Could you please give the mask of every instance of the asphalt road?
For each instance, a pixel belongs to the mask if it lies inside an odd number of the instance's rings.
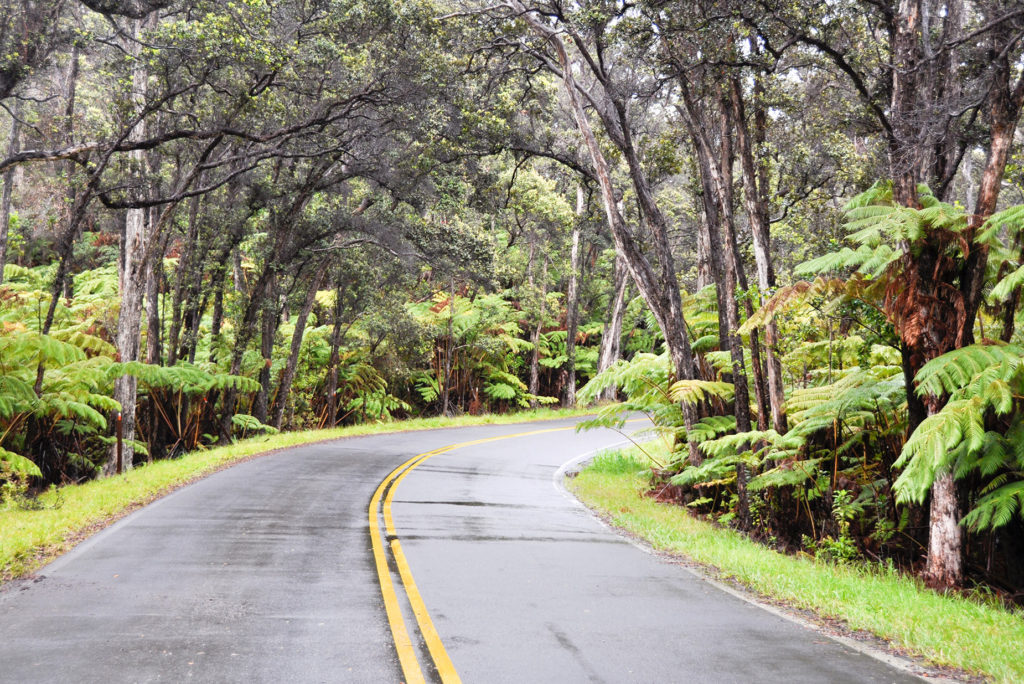
[[[490,426],[366,437],[286,450],[244,463],[181,490],[129,516],[40,571],[35,579],[9,585],[0,595],[0,682],[395,682],[416,679],[416,673],[400,663],[394,630],[408,631],[413,648],[405,653],[430,681],[438,679],[437,649],[451,658],[447,681],[482,682],[913,682],[911,676],[719,590],[678,565],[645,553],[603,526],[556,485],[554,475],[563,463],[622,440],[616,432],[550,431],[566,422],[513,426]],[[392,470],[413,457],[451,444],[487,440],[428,456],[392,487],[385,503],[394,525],[389,533],[383,509],[367,513],[371,497]],[[438,639],[417,628],[413,584]],[[393,585],[397,619],[388,620],[381,581]],[[377,535],[382,560],[375,559],[370,535]],[[394,556],[398,539],[407,565]],[[536,430],[544,433],[491,439]]]

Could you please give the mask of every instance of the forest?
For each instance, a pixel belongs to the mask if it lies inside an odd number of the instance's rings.
[[[644,411],[673,448],[651,473],[651,492],[778,548],[834,561],[897,566],[939,589],[983,586],[1012,602],[1024,599],[1024,353],[1020,300],[1024,277],[1024,147],[1017,128],[1024,104],[1024,6],[1013,0],[696,0],[494,0],[0,0],[0,482],[6,495],[92,478],[256,433],[430,415],[499,412],[549,405],[596,406],[592,425],[620,426],[630,412]]]

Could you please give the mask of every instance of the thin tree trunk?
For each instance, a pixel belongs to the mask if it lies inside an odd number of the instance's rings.
[[[713,257],[712,248],[708,239],[708,233],[703,227],[698,224],[696,232],[697,256],[697,269],[696,290],[699,291],[715,282],[713,266]]]
[[[725,291],[717,285],[722,282],[724,268],[723,261],[724,247],[717,227],[722,223],[721,208],[721,200],[718,187],[715,182],[714,160],[709,146],[700,139],[704,125],[696,120],[696,113],[690,104],[683,113],[694,145],[702,188],[701,199],[703,210],[703,216],[698,230],[703,234],[700,241],[708,244],[709,256],[708,264],[711,280],[715,285],[719,334],[719,349],[723,351],[729,350],[730,340],[728,332],[727,310],[728,304],[725,299]]]
[[[1001,341],[1006,342],[1010,342],[1015,332],[1015,324],[1016,312],[1020,301],[1021,289],[1018,285],[1013,291],[1008,301],[1004,303],[1002,311],[1003,323],[1003,327],[1000,336]]]
[[[3,173],[3,190],[0,199],[0,284],[4,278],[4,268],[7,262],[8,239],[15,168],[12,166]],[[12,122],[7,152],[10,157],[19,150],[20,120],[16,117],[20,116],[20,108],[16,102],[14,106],[14,118]]]
[[[338,368],[340,359],[339,350],[342,338],[342,315],[344,307],[343,301],[344,287],[340,279],[336,289],[336,300],[334,309],[333,324],[331,339],[331,350],[328,363],[327,386],[327,418],[326,423],[328,427],[334,427],[336,423],[337,410]]]
[[[547,279],[547,260],[542,256],[539,310],[536,325],[531,334],[531,342],[533,346],[531,354],[529,381],[529,393],[535,396],[539,395],[539,371],[540,337],[542,331],[546,309]],[[537,409],[539,404],[536,398],[530,398],[530,408]]]
[[[598,373],[604,372],[619,360],[621,352],[621,343],[622,327],[626,305],[626,295],[629,283],[628,272],[620,256],[615,258],[614,282],[610,315],[604,327],[600,349],[597,369]],[[608,386],[600,395],[600,399],[614,401],[617,395],[617,388]]]
[[[570,270],[566,303],[566,326],[567,330],[566,345],[567,360],[566,365],[567,376],[564,397],[564,406],[571,408],[576,406],[576,339],[578,326],[579,308],[579,285],[582,256],[580,245],[582,226],[586,209],[586,198],[582,186],[577,186],[576,219],[572,230],[571,245]]]
[[[127,209],[123,235],[122,233],[119,278],[119,289],[121,304],[117,325],[116,345],[121,362],[138,361],[145,282],[146,254],[148,247],[147,212],[143,209]],[[137,381],[133,375],[123,375],[115,380],[113,397],[121,406],[123,445],[123,466],[125,470],[132,468],[134,450],[131,443],[135,436],[136,424]],[[144,102],[147,78],[145,59],[136,61],[132,76],[132,90],[136,109],[141,109]],[[129,51],[137,55],[140,49],[139,39],[147,20],[141,19],[133,22]],[[108,474],[117,471],[117,447],[111,446],[105,470]],[[129,140],[138,141],[146,136],[145,120],[138,123],[129,135]],[[141,150],[128,153],[133,164],[141,168],[145,163],[145,155]]]
[[[254,334],[254,330],[264,305],[264,298],[270,282],[274,278],[269,263],[254,284],[240,322],[237,326],[229,373],[235,375],[240,373],[244,354]],[[229,386],[224,393],[221,410],[218,441],[222,444],[230,443],[232,436],[233,417],[237,408],[238,392],[236,388]],[[271,254],[280,251],[275,249]]]
[[[290,351],[280,383],[274,410],[272,424],[276,429],[281,429],[285,408],[288,403],[291,386],[295,376],[299,354],[306,324],[316,300],[316,295],[327,269],[327,262],[319,266],[314,274],[299,313],[297,317],[291,343]]]
[[[121,304],[119,312],[115,344],[120,362],[138,361],[145,285],[144,266],[139,261],[145,250],[146,227],[145,223],[146,213],[140,210],[128,210],[122,240],[122,250],[119,286]],[[137,382],[135,376],[127,374],[115,379],[113,397],[121,406],[122,427],[124,444],[122,465],[125,470],[132,468],[134,452],[131,442],[135,436],[135,421],[137,394]],[[107,475],[117,471],[117,448],[111,447],[106,468]]]
[[[196,195],[189,204],[188,230],[182,249],[176,271],[175,285],[172,297],[170,328],[168,332],[167,353],[167,363],[172,366],[176,363],[179,356],[180,333],[184,323],[182,316],[182,307],[187,285],[194,283],[197,279],[201,279],[201,259],[196,259],[198,236],[198,211],[200,198]]]
[[[208,358],[211,363],[216,363],[217,359],[217,351],[220,339],[224,311],[223,302],[224,298],[225,280],[226,272],[222,267],[214,272],[211,285],[214,289],[214,308],[212,313],[210,349]]]
[[[242,264],[241,253],[236,247],[232,252],[232,272],[234,280],[234,286],[236,291],[242,293],[247,293],[248,289],[246,285],[246,281]]]
[[[744,198],[752,233],[758,284],[761,297],[768,296],[775,286],[774,273],[771,259],[768,215],[763,188],[759,186],[758,177],[747,127],[739,81],[732,79],[732,99],[744,185]],[[778,355],[778,330],[775,322],[772,318],[765,327],[768,402],[770,407],[773,428],[780,434],[785,433],[788,428],[785,410],[785,399],[781,365]],[[763,116],[755,115],[755,125],[764,127]],[[759,137],[764,136],[759,127]]]
[[[723,263],[724,269],[722,281],[716,285],[724,290],[730,354],[732,363],[732,379],[734,386],[734,411],[737,423],[737,432],[747,432],[751,431],[749,395],[742,340],[738,332],[740,324],[736,287],[740,277],[740,268],[734,236],[732,204],[732,183],[731,114],[728,108],[723,105],[721,131],[722,153],[721,165],[715,170],[719,175],[715,176],[720,202],[719,209],[722,222],[721,226],[725,233],[721,241],[725,245]],[[740,461],[737,465],[737,491],[738,495],[737,516],[741,529],[746,529],[750,526],[748,492],[746,487],[748,476],[746,465]],[[737,452],[743,454],[749,445],[744,444],[737,447]]]
[[[146,286],[145,301],[145,310],[147,322],[146,331],[146,364],[159,365],[161,358],[161,321],[159,309],[159,303],[161,260],[149,259],[145,271]],[[155,406],[156,399],[151,392],[149,399],[148,432],[148,447],[147,462],[152,462],[155,455],[158,459],[163,457],[165,446],[165,439],[160,428],[161,422]],[[153,212],[150,212],[150,219],[153,220]]]
[[[149,259],[145,270],[146,284],[145,304],[147,321],[147,344],[146,363],[151,364],[160,364],[162,355],[161,344],[161,330],[162,326],[159,308],[159,299],[162,277],[162,255],[158,255],[158,259]]]
[[[456,310],[455,301],[455,287],[454,276],[450,276],[449,317],[447,325],[446,345],[443,372],[443,376],[440,380],[441,388],[441,415],[453,415],[450,411],[450,390],[453,362],[453,357],[455,353],[454,326],[454,319]]]
[[[268,415],[268,400],[270,388],[271,376],[270,371],[273,360],[274,341],[280,320],[280,297],[276,274],[272,274],[264,291],[261,324],[260,351],[263,362],[258,375],[258,379],[260,386],[255,398],[251,415],[262,423],[267,423]]]
[[[696,373],[687,330],[682,316],[681,301],[673,269],[663,270],[659,279],[636,244],[632,233],[617,210],[615,194],[609,166],[588,119],[573,74],[573,66],[560,35],[546,24],[519,0],[510,0],[508,4],[522,17],[534,32],[549,42],[558,55],[562,82],[581,136],[584,140],[593,163],[609,225],[615,242],[617,252],[622,255],[641,295],[647,303],[664,335],[676,378],[693,379]],[[658,225],[659,211],[647,217],[657,241],[656,248],[660,264],[672,256],[665,252],[663,225]],[[698,418],[693,406],[683,405],[685,427],[690,431]],[[631,174],[640,174],[638,160],[634,153],[629,160]],[[691,442],[689,446],[691,457],[700,458],[695,444]],[[648,196],[641,199],[649,210],[653,197]],[[640,182],[637,195],[647,188]]]

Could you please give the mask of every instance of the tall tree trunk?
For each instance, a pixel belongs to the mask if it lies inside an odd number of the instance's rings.
[[[712,249],[708,239],[707,231],[703,227],[698,224],[696,232],[697,256],[697,275],[695,287],[699,291],[714,283],[713,258]]]
[[[439,380],[441,393],[441,415],[452,415],[454,411],[450,411],[450,393],[455,350],[454,327],[454,319],[456,311],[454,276],[450,276],[449,315],[447,326],[446,344],[442,376]]]
[[[242,293],[247,293],[248,291],[246,280],[242,263],[242,259],[240,250],[236,248],[232,250],[232,271],[234,282],[235,291]]]
[[[226,270],[222,268],[218,268],[214,272],[211,278],[211,285],[214,289],[214,308],[212,313],[211,330],[211,339],[208,359],[211,364],[216,363],[217,359],[217,350],[219,345],[224,312],[224,294],[226,274]],[[194,357],[190,355],[190,363]]]
[[[141,333],[141,323],[145,289],[144,265],[139,262],[145,251],[146,225],[146,211],[129,210],[126,216],[122,238],[122,245],[119,274],[120,307],[115,342],[120,362],[138,361]],[[133,375],[124,375],[114,380],[113,398],[120,403],[124,445],[121,465],[126,470],[132,467],[134,452],[131,442],[135,436],[135,423],[137,392],[137,381]],[[118,467],[116,447],[111,447],[106,468],[107,475],[116,472]]]
[[[146,285],[145,300],[145,310],[147,322],[146,331],[146,363],[156,365],[161,363],[161,319],[159,309],[159,300],[162,265],[162,258],[148,260],[145,272]],[[154,458],[163,458],[166,439],[161,428],[162,423],[155,405],[157,399],[151,392],[149,397],[148,434],[148,448],[147,461],[151,463]],[[150,221],[154,219],[154,212],[149,212]]]
[[[138,361],[145,282],[146,256],[148,245],[147,211],[143,209],[128,209],[126,213],[119,265],[119,289],[121,304],[118,319],[115,345],[121,362]],[[125,470],[132,468],[134,452],[131,443],[135,436],[136,424],[137,382],[135,376],[125,375],[115,379],[113,397],[121,406],[124,445],[122,464]],[[144,106],[147,77],[145,60],[138,59],[133,69],[132,80],[133,97],[137,112]],[[134,20],[129,46],[130,53],[138,56],[141,45],[139,40],[148,19]],[[117,471],[117,448],[111,446],[105,470],[108,474]],[[145,120],[138,123],[129,135],[129,140],[136,141],[144,139],[146,133]],[[146,160],[142,150],[129,153],[132,164],[141,170]]]
[[[519,0],[509,0],[509,4],[526,22],[534,32],[549,42],[558,55],[562,83],[569,102],[579,131],[584,140],[594,166],[608,222],[618,253],[622,255],[639,292],[649,307],[664,335],[673,370],[677,378],[690,379],[695,378],[695,367],[687,329],[682,315],[681,300],[673,269],[664,270],[666,259],[670,264],[671,254],[667,252],[667,236],[663,222],[659,225],[660,211],[646,217],[655,236],[659,262],[663,266],[661,274],[657,276],[636,243],[633,234],[618,211],[610,168],[587,117],[573,72],[573,67],[560,34],[546,24]],[[698,418],[693,406],[683,405],[685,427],[690,431]],[[632,176],[640,171],[635,152],[629,162]],[[648,192],[641,200],[647,212],[653,199]],[[690,441],[689,446],[691,458],[700,458],[695,444]],[[646,188],[644,183],[639,183],[638,195]]]
[[[719,284],[723,281],[725,267],[723,261],[725,248],[718,227],[731,219],[731,202],[723,202],[724,187],[721,177],[720,161],[716,159],[706,135],[712,124],[703,118],[686,81],[680,79],[683,106],[678,108],[693,142],[701,186],[701,201],[704,215],[700,227],[703,234],[700,241],[708,244],[710,279],[715,285],[719,334],[719,347],[723,352],[730,349],[727,314],[728,304],[725,291]],[[728,204],[728,216],[723,216],[723,207]]]
[[[344,285],[340,278],[335,291],[336,299],[333,315],[333,325],[331,337],[331,350],[328,363],[327,384],[327,403],[326,426],[333,428],[336,424],[337,408],[338,368],[340,360],[339,351],[342,338],[342,316],[344,308]]]
[[[736,286],[740,279],[740,266],[734,236],[732,202],[732,119],[729,109],[723,105],[721,127],[721,162],[717,168],[711,167],[715,174],[721,221],[721,228],[725,233],[720,240],[724,247],[722,280],[715,285],[724,292],[730,355],[732,364],[732,379],[734,386],[734,411],[737,423],[737,432],[747,432],[751,431],[749,396],[742,339],[738,333],[740,325],[739,309],[736,294]],[[737,464],[737,491],[738,495],[737,518],[742,529],[747,529],[750,523],[747,484],[748,475],[746,465],[741,462]],[[749,445],[744,444],[737,447],[739,454],[745,452]]]
[[[316,268],[301,308],[297,317],[291,343],[290,351],[280,383],[274,410],[272,424],[276,429],[281,429],[286,406],[289,402],[289,395],[296,371],[298,358],[306,324],[316,300],[316,295],[327,269],[327,261]]]
[[[1024,102],[1024,74],[1012,87],[1010,82],[1011,68],[1005,52],[996,61],[989,99],[989,116],[991,133],[988,152],[979,187],[975,210],[969,225],[972,237],[995,211],[1010,149]],[[962,536],[958,494],[952,473],[942,473],[936,479],[931,491],[930,532],[925,577],[930,584],[940,589],[960,585],[963,579]],[[987,246],[975,244],[964,263],[960,278],[965,315],[963,327],[958,338],[958,346],[970,345],[974,340],[973,327],[982,296],[988,253]],[[930,405],[929,413],[936,412]]]
[[[578,329],[580,277],[582,254],[580,246],[582,228],[586,210],[586,198],[582,186],[577,186],[576,219],[573,226],[571,241],[570,270],[566,303],[566,352],[567,358],[566,365],[567,377],[563,405],[572,409],[576,404],[576,338]]]
[[[893,65],[890,110],[891,132],[889,136],[889,161],[893,187],[893,199],[902,206],[918,207],[917,185],[920,180],[921,151],[917,143],[920,126],[914,122],[918,106],[918,81],[922,57],[920,44],[921,0],[898,0],[891,47]]]
[[[184,323],[182,316],[182,307],[187,287],[202,278],[202,260],[195,258],[198,251],[198,213],[200,197],[196,196],[189,202],[188,228],[179,258],[175,276],[175,284],[172,296],[170,323],[167,345],[167,365],[173,366],[179,357],[180,334]]]
[[[272,272],[264,291],[264,297],[261,321],[260,351],[263,362],[258,375],[259,387],[253,404],[252,415],[262,423],[267,423],[269,410],[268,402],[271,380],[270,370],[273,362],[273,356],[274,342],[280,319],[281,305],[277,274]]]
[[[735,126],[730,98],[726,95],[721,101],[720,132],[720,163],[719,168],[723,178],[720,200],[721,204],[729,209],[722,211],[724,235],[723,240],[726,247],[726,261],[730,262],[736,278],[733,288],[733,306],[737,307],[737,324],[739,323],[738,302],[735,290],[736,285],[743,291],[748,290],[748,282],[739,250],[735,227],[733,176],[734,159],[733,130]],[[761,364],[759,336],[755,330],[750,335],[751,368],[754,385],[754,394],[758,412],[758,429],[766,429],[766,419],[769,403]],[[745,363],[742,351],[742,340],[738,333],[738,328],[731,328],[730,333],[734,338],[730,343],[730,349],[734,359],[739,358],[741,368]],[[749,298],[743,298],[747,317],[753,315],[752,305]],[[746,424],[750,425],[749,416],[749,395],[744,401],[747,412]],[[732,352],[732,341],[740,346],[740,354]],[[746,495],[745,489],[742,499],[745,503]],[[742,382],[746,387],[746,378]],[[745,488],[745,477],[743,483]]]
[[[626,305],[626,295],[629,284],[628,272],[623,261],[620,257],[616,257],[615,262],[613,288],[610,315],[605,324],[600,347],[597,369],[598,373],[604,372],[619,360],[621,352],[621,343],[622,327]],[[617,395],[616,387],[608,387],[600,394],[600,399],[614,401]]]
[[[12,166],[3,173],[3,190],[0,196],[0,284],[4,278],[4,268],[7,262],[8,239],[15,168]],[[14,106],[14,116],[11,126],[11,131],[8,143],[7,154],[11,156],[18,151],[20,130],[20,108],[16,102]]]
[[[546,313],[547,275],[547,260],[543,255],[540,280],[540,295],[538,317],[534,328],[531,334],[531,342],[532,346],[529,379],[529,393],[535,396],[539,395],[539,373],[540,339]],[[533,397],[530,401],[530,407],[536,409],[539,405],[538,400]]]
[[[758,178],[766,179],[766,172],[758,173],[755,163],[743,105],[742,92],[738,79],[732,79],[732,98],[744,187],[744,200],[752,233],[758,284],[761,297],[769,295],[776,285],[770,250],[770,231],[764,189]],[[781,365],[778,355],[778,330],[775,322],[772,318],[765,327],[767,390],[773,429],[783,435],[788,429],[785,407],[785,399]],[[755,115],[755,125],[758,130],[757,138],[763,137],[764,115],[759,110]]]
[[[162,276],[162,253],[157,259],[149,259],[145,270],[146,286],[145,303],[147,322],[147,342],[146,363],[151,364],[160,364],[162,355],[161,333],[162,325],[159,307]]]

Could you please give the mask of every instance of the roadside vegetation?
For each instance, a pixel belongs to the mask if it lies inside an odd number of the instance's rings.
[[[841,620],[849,629],[866,631],[889,642],[894,648],[942,666],[952,667],[1007,683],[1024,680],[1024,661],[1019,657],[1024,647],[1024,613],[1010,608],[980,587],[972,593],[941,595],[925,587],[921,581],[891,567],[864,561],[841,560],[805,552],[793,555],[770,549],[725,526],[692,515],[687,509],[656,499],[660,485],[651,482],[651,469],[657,467],[644,453],[634,449],[601,454],[565,484],[572,492],[611,523],[649,544],[655,550],[676,554],[701,565],[707,573],[726,581],[735,581],[770,602],[778,601],[791,608],[810,611],[822,618]]]
[[[299,431],[247,438],[226,446],[191,452],[177,459],[165,459],[142,465],[124,474],[83,483],[55,486],[35,496],[26,496],[9,485],[0,492],[0,584],[27,575],[122,516],[186,484],[240,461],[272,451],[311,443],[364,435],[404,431],[489,424],[507,424],[581,415],[582,411],[550,409],[500,415],[464,416],[456,418],[436,417],[386,423],[371,423],[333,429]]]

